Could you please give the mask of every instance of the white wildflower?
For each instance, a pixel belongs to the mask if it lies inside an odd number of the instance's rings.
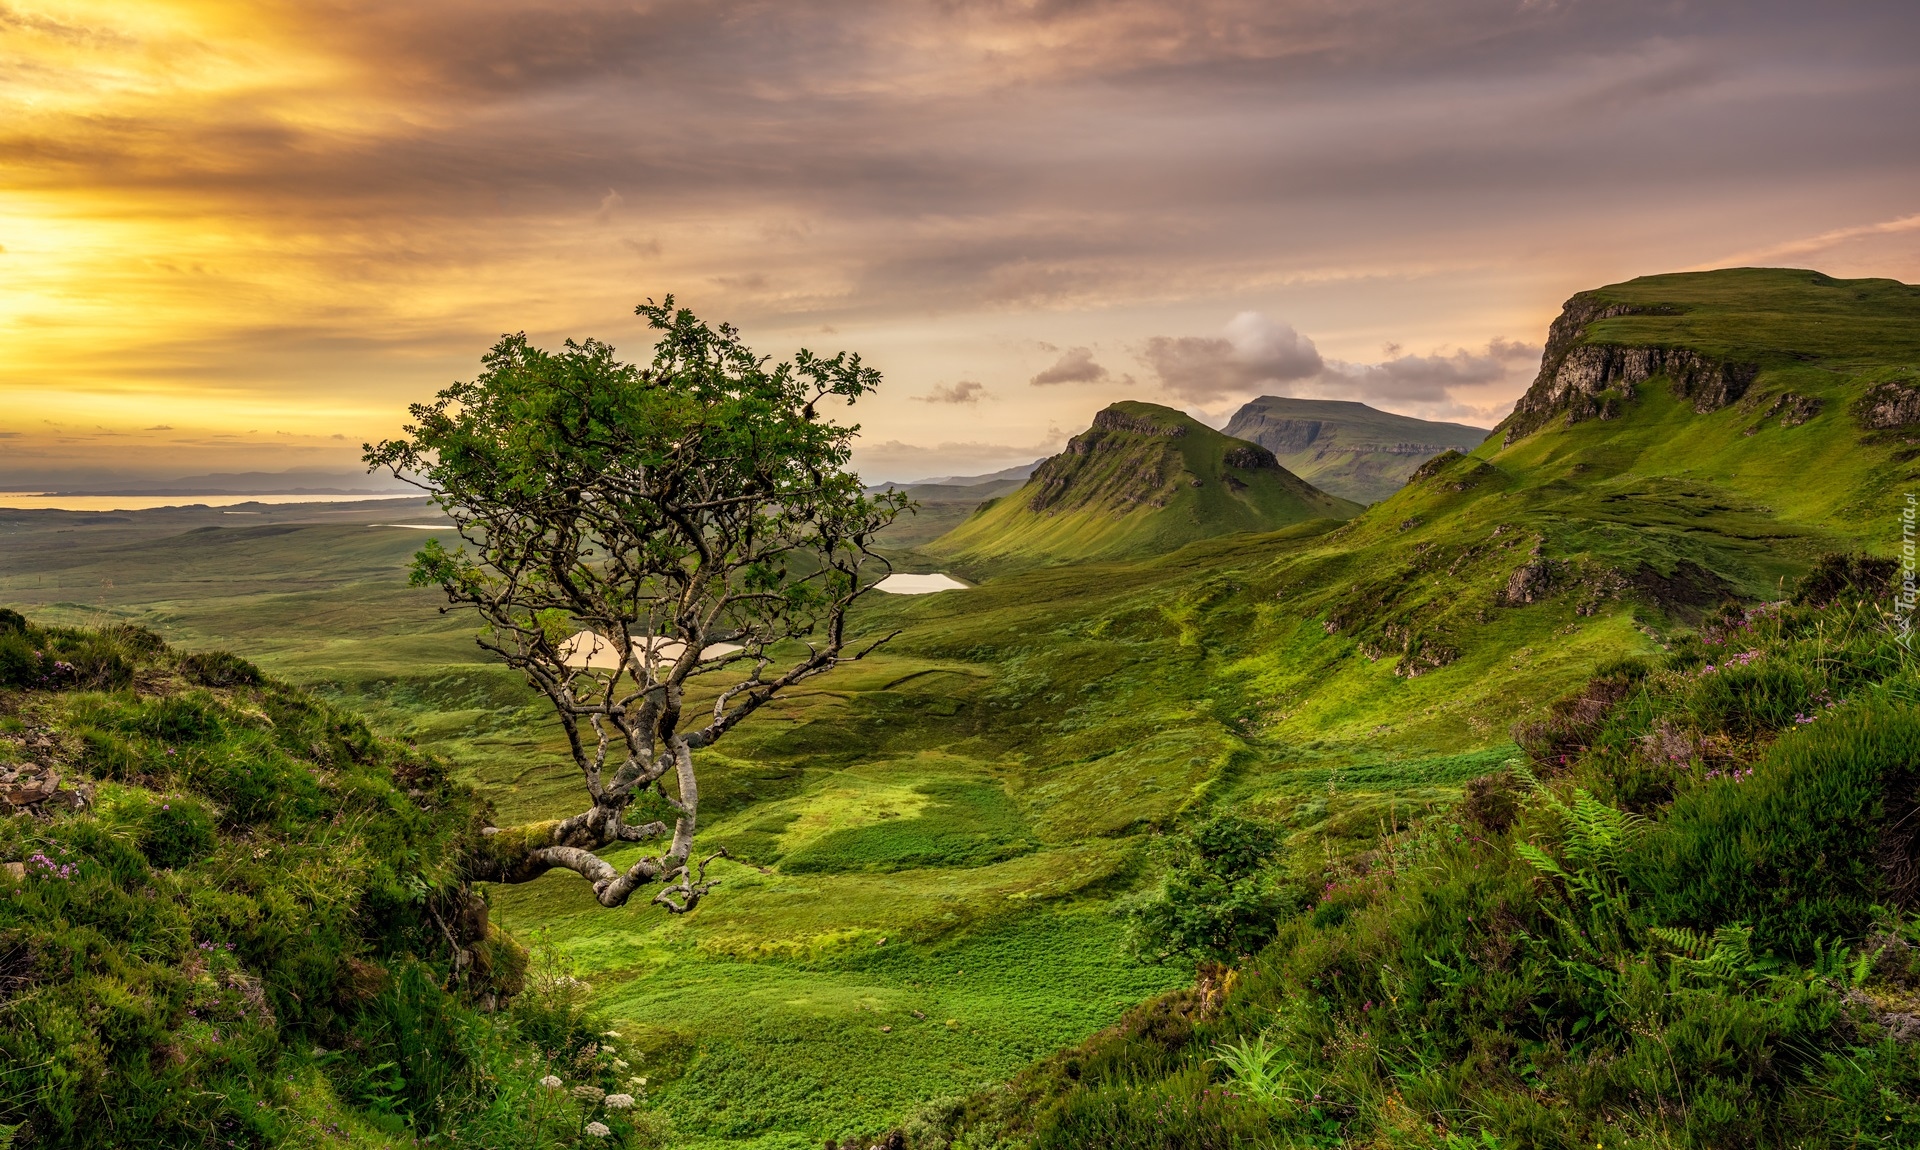
[[[635,1103],[634,1097],[628,1093],[608,1094],[604,1100],[605,1106],[610,1110],[624,1110],[631,1109]]]
[[[610,1065],[617,1071],[623,1071],[628,1068],[629,1064],[625,1061],[621,1059],[615,1058]]]
[[[598,1121],[588,1123],[585,1127],[585,1132],[594,1138],[607,1138],[611,1133],[610,1127]]]
[[[562,1087],[563,1083],[561,1079],[554,1075],[550,1074],[538,1080],[538,1084],[543,1087],[549,1089],[558,1089]]]
[[[603,1033],[603,1037],[615,1039],[621,1038],[622,1036],[619,1032],[610,1030]]]

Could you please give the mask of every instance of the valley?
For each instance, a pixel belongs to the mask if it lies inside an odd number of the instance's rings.
[[[603,909],[570,873],[487,890],[494,922],[589,983],[677,1146],[769,1150],[881,1136],[940,1098],[980,1120],[969,1129],[1039,1137],[1032,1119],[981,1119],[1000,1085],[1196,978],[1193,957],[1145,963],[1129,952],[1123,907],[1166,884],[1171,836],[1215,815],[1249,818],[1279,836],[1269,874],[1312,886],[1364,876],[1393,844],[1455,826],[1467,783],[1535,759],[1514,735],[1604,668],[1663,658],[1756,604],[1783,601],[1823,554],[1894,552],[1904,494],[1920,482],[1920,288],[1797,271],[1744,269],[1640,279],[1577,296],[1550,335],[1540,379],[1491,435],[1455,425],[1418,459],[1377,446],[1425,442],[1383,412],[1334,438],[1346,489],[1336,494],[1281,444],[1248,442],[1285,419],[1357,417],[1256,402],[1223,433],[1158,404],[1117,402],[1029,477],[927,485],[921,516],[902,519],[878,544],[900,573],[960,575],[965,589],[863,598],[851,625],[859,636],[899,635],[876,653],[786,694],[702,757],[703,843],[726,848],[715,893],[689,916]],[[87,513],[0,511],[0,601],[42,625],[150,627],[180,649],[227,649],[450,764],[505,824],[573,813],[578,785],[544,702],[473,646],[472,623],[406,582],[406,566],[431,530],[435,508],[419,503]],[[1062,1078],[1035,1105],[1081,1096]]]

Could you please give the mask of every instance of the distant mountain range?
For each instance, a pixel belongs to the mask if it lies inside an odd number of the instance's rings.
[[[1272,451],[1281,465],[1326,492],[1363,503],[1379,502],[1400,489],[1423,462],[1447,450],[1471,451],[1488,437],[1488,429],[1450,423],[1428,421],[1381,411],[1360,402],[1263,396],[1244,405],[1224,428],[1228,435],[1258,443]]]
[[[1126,400],[1097,413],[1089,429],[1073,438],[1063,452],[1041,463],[1022,486],[981,506],[970,518],[924,548],[929,554],[963,560],[1042,562],[1162,553],[1203,538],[1235,532],[1270,531],[1305,521],[1346,519],[1362,510],[1359,504],[1325,493],[1286,470],[1265,447],[1222,434],[1177,409]]]
[[[935,477],[882,485],[903,489],[923,486],[970,487],[997,482],[1012,481],[1024,482],[1046,459],[1042,458],[1029,463],[1017,465],[997,471],[980,475]]]

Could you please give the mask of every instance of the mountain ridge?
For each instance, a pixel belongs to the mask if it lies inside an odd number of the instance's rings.
[[[1119,401],[1102,410],[1062,452],[1041,463],[1021,488],[980,507],[968,520],[925,548],[930,555],[977,560],[1051,561],[1122,557],[1169,551],[1200,538],[1240,531],[1267,531],[1320,519],[1338,521],[1359,512],[1359,505],[1321,491],[1281,466],[1272,452],[1257,444],[1223,434],[1175,409],[1137,401]]]
[[[1274,452],[1281,465],[1329,493],[1363,503],[1379,502],[1400,488],[1422,462],[1447,450],[1470,451],[1484,441],[1489,431],[1468,425],[1431,421],[1384,411],[1356,401],[1303,399],[1263,395],[1242,406],[1227,424],[1223,433],[1261,444]]]

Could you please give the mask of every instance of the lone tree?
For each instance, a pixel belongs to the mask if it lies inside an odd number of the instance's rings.
[[[668,298],[636,309],[660,334],[650,366],[620,363],[611,347],[590,339],[549,354],[518,335],[505,337],[486,355],[482,375],[413,407],[404,438],[366,446],[365,462],[431,492],[465,543],[451,552],[432,539],[414,557],[412,583],[442,587],[452,609],[472,608],[484,623],[478,643],[527,677],[553,704],[590,801],[576,816],[487,831],[469,872],[475,880],[521,883],[560,867],[589,880],[601,905],[617,908],[648,884],[663,884],[652,901],[678,914],[691,910],[712,886],[705,867],[724,850],[693,863],[699,796],[694,757],[785,689],[868,653],[891,635],[851,651],[846,630],[848,609],[888,567],[869,546],[907,504],[899,494],[866,495],[846,466],[856,426],[836,426],[817,410],[831,397],[850,404],[879,384],[879,373],[845,352],[825,360],[804,351],[776,366],[750,352],[730,324],[711,328]],[[596,855],[603,847],[666,838],[665,849],[621,870]],[[673,821],[627,822],[636,802],[650,803]],[[704,676],[712,699],[694,689]]]

